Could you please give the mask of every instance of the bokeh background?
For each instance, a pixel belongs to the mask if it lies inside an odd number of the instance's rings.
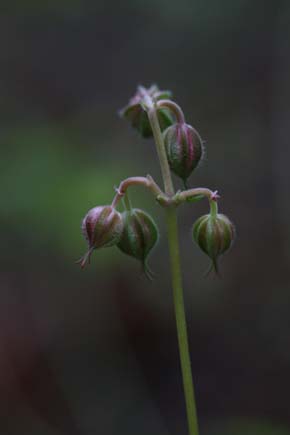
[[[117,1],[54,0],[40,2],[25,0],[1,5],[0,27],[1,39],[0,64],[1,224],[0,361],[0,433],[4,435],[136,435],[182,435],[187,433],[169,271],[163,212],[156,207],[150,195],[140,188],[131,190],[134,205],[145,208],[157,219],[161,233],[160,244],[151,257],[151,266],[158,276],[151,284],[141,273],[138,263],[113,248],[94,253],[90,267],[82,272],[73,262],[87,250],[80,231],[81,219],[90,207],[111,202],[115,187],[124,177],[149,174],[161,182],[153,141],[141,139],[118,115],[139,84],[157,83],[162,89],[171,89],[187,116],[206,141],[207,158],[189,181],[191,185],[218,189],[221,195],[220,207],[236,224],[238,237],[232,250],[221,262],[222,278],[203,277],[209,261],[191,241],[190,228],[195,219],[207,211],[206,201],[180,208],[179,221],[191,355],[202,435],[290,435],[290,283],[289,274],[290,212],[289,197],[290,5],[288,1],[123,0]]]

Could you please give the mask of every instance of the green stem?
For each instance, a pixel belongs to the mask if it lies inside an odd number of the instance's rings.
[[[216,201],[214,200],[210,200],[210,214],[212,218],[216,218],[216,216],[218,212],[218,205]]]
[[[182,109],[176,103],[171,100],[159,100],[156,105],[157,105],[158,108],[165,107],[169,109],[175,115],[177,123],[185,123],[185,118]]]
[[[128,192],[126,191],[124,196],[123,199],[125,208],[127,211],[131,211],[132,210],[132,206],[129,196]]]
[[[217,204],[217,200],[219,197],[217,191],[211,191],[210,189],[206,188],[202,188],[197,188],[191,189],[180,192],[177,192],[173,200],[176,205],[178,205],[188,200],[190,201],[193,198],[197,196],[202,196],[206,197],[209,201],[211,204],[211,201],[215,201]]]
[[[178,230],[176,208],[170,208],[166,210],[167,224],[167,230],[169,246],[172,280],[176,321],[181,366],[183,381],[183,386],[185,398],[189,431],[189,435],[198,435],[198,423],[195,398],[191,368],[186,322],[183,293],[180,260],[178,236]]]
[[[162,133],[160,127],[156,109],[153,105],[148,111],[148,115],[152,129],[154,137],[160,164],[164,185],[164,188],[167,195],[172,196],[174,195],[174,188],[171,176],[170,169],[168,162],[164,144]]]
[[[121,199],[123,198],[127,190],[130,186],[135,186],[140,185],[150,189],[156,199],[159,198],[163,199],[166,203],[167,198],[159,187],[155,182],[152,177],[148,175],[147,177],[131,177],[126,179],[121,182],[118,188],[115,188],[116,192],[115,197],[114,197],[111,205],[112,207],[116,207]]]
[[[166,209],[167,230],[169,247],[172,281],[176,322],[183,384],[184,393],[186,405],[189,435],[198,435],[198,427],[196,407],[191,369],[186,322],[183,294],[182,279],[180,261],[177,218],[176,207],[171,206]],[[156,109],[153,103],[148,97],[146,102],[148,109],[148,115],[153,133],[159,158],[161,169],[166,194],[171,198],[174,194],[174,188],[167,158],[162,134],[160,128]]]

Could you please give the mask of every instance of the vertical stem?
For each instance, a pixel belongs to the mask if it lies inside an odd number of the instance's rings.
[[[154,106],[148,110],[148,115],[152,129],[154,137],[158,155],[165,189],[166,194],[170,196],[174,195],[174,188],[172,180],[169,166],[165,149],[163,138],[158,119],[157,112]]]
[[[177,218],[176,209],[172,208],[167,210],[167,227],[169,247],[171,268],[174,299],[175,314],[176,320],[179,349],[185,399],[186,404],[188,425],[190,435],[198,435],[198,424],[196,406],[193,383],[189,350],[184,303],[181,272],[179,247]]]
[[[123,198],[124,205],[126,210],[129,211],[133,208],[132,207],[128,192],[126,190],[126,192]]]
[[[216,218],[216,216],[218,212],[218,208],[217,201],[215,200],[210,200],[210,214],[212,218]]]
[[[180,260],[178,234],[177,215],[175,207],[170,207],[166,209],[167,230],[169,247],[174,303],[178,340],[180,358],[184,393],[186,405],[189,435],[198,435],[198,427],[196,407],[191,369],[186,322],[183,294],[182,280]],[[155,141],[165,188],[166,195],[174,196],[174,188],[163,139],[159,123],[156,109],[153,103],[148,96],[147,100],[148,108],[148,114]]]

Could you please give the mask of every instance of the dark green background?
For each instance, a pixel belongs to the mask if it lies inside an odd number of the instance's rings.
[[[190,230],[195,219],[208,210],[206,202],[181,207],[179,213],[186,305],[193,368],[202,435],[290,435],[289,391],[290,387],[289,172],[290,6],[288,1],[229,0],[213,1],[124,0],[120,2],[52,1],[13,1],[1,5],[0,26],[0,92],[1,194],[0,391],[0,433],[7,435],[182,435],[187,433],[179,365],[163,214],[145,190],[133,189],[132,198],[136,206],[145,208],[155,216],[161,230],[161,241],[151,257],[151,266],[158,276],[151,284],[141,275],[138,263],[113,248],[93,253],[91,266],[82,272],[73,262],[87,250],[80,231],[81,219],[90,207],[111,202],[115,186],[125,177],[150,174],[161,181],[153,142],[140,139],[118,115],[139,84],[149,85],[154,81],[163,89],[171,89],[184,110],[188,121],[194,125],[206,141],[207,157],[190,181],[191,185],[218,189],[221,195],[220,207],[237,225],[237,240],[231,252],[221,262],[222,279],[203,276],[209,261],[191,241]]]

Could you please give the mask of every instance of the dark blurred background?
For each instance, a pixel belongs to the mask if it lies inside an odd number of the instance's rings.
[[[80,231],[81,219],[90,207],[111,202],[115,185],[128,176],[149,174],[161,182],[153,141],[142,140],[118,115],[139,84],[157,83],[161,89],[171,89],[184,110],[188,121],[196,127],[206,141],[207,158],[190,180],[191,185],[218,189],[221,195],[220,207],[236,224],[238,237],[232,250],[221,262],[222,280],[212,276],[203,278],[209,260],[191,242],[190,230],[195,218],[208,211],[206,202],[180,208],[179,216],[186,304],[193,369],[202,435],[290,435],[290,281],[289,276],[290,210],[288,190],[289,186],[290,14],[290,1],[124,0],[120,2],[68,0],[28,1],[2,3],[0,21],[1,209],[0,378],[0,434],[7,435],[149,435],[182,435],[187,433],[169,271],[163,212],[156,207],[150,195],[141,188],[132,190],[133,205],[146,208],[158,221],[161,233],[160,244],[151,257],[151,266],[158,276],[152,283],[141,275],[138,263],[113,248],[94,253],[90,267],[83,272],[73,262],[87,250]]]

